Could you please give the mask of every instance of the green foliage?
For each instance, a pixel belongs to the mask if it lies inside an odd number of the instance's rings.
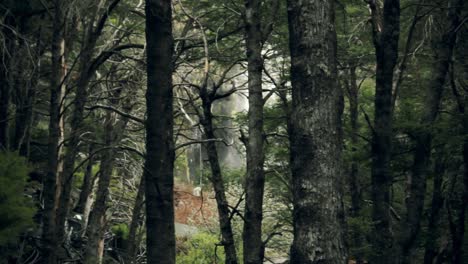
[[[24,195],[24,191],[29,171],[28,166],[24,158],[15,153],[7,153],[0,153],[0,239],[0,247],[16,243],[20,235],[29,228],[33,226],[33,222],[32,218],[35,212],[35,209],[30,198],[29,198]]]
[[[241,184],[244,182],[245,174],[246,173],[245,168],[231,169],[227,168],[223,168],[223,175],[224,183],[228,186]]]
[[[124,240],[128,239],[129,232],[129,228],[126,223],[121,223],[113,226],[111,228],[112,233],[116,235],[116,236],[124,239]]]
[[[220,243],[218,237],[212,234],[206,233],[198,233],[184,241],[179,241],[181,242],[178,247],[177,264],[205,264],[220,263],[224,263],[224,250],[222,246],[216,246]]]
[[[79,188],[82,186],[84,179],[86,167],[86,165],[82,167],[80,171],[77,172],[73,175],[75,176],[74,181],[74,187]],[[100,164],[94,164],[92,168],[92,177],[95,177],[98,172],[100,169]]]

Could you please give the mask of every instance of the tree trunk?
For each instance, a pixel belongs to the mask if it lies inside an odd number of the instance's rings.
[[[94,166],[94,156],[93,154],[94,148],[93,144],[89,144],[88,151],[88,160],[86,168],[84,175],[83,183],[81,187],[81,190],[79,198],[77,205],[74,210],[76,213],[80,214],[84,214],[85,209],[92,192],[94,185],[93,164]]]
[[[102,255],[99,250],[99,246],[100,242],[103,238],[106,224],[106,201],[109,191],[109,187],[112,175],[115,151],[112,147],[116,144],[115,135],[119,129],[114,129],[115,113],[107,112],[107,121],[105,125],[105,138],[104,142],[105,146],[110,148],[103,151],[100,168],[100,175],[96,195],[96,199],[90,214],[86,232],[87,242],[84,255],[84,263],[102,263]]]
[[[109,192],[110,183],[112,178],[113,165],[115,161],[115,147],[119,144],[123,137],[128,121],[128,117],[122,117],[117,121],[117,113],[108,111],[106,119],[105,129],[104,144],[107,149],[103,151],[100,169],[99,179],[97,188],[96,197],[89,219],[86,234],[88,242],[85,248],[85,263],[102,263],[103,252],[100,249],[100,245],[104,240],[104,235],[107,222],[106,217],[107,206],[106,202]],[[112,107],[117,107],[122,96],[122,89],[115,89],[108,94],[112,98],[109,100]],[[127,95],[123,104],[123,111],[130,114],[132,107],[132,97]],[[134,88],[129,86],[129,89]]]
[[[457,214],[458,221],[454,224],[457,226],[451,227],[452,237],[452,247],[453,255],[452,262],[457,264],[463,262],[463,255],[467,255],[468,251],[464,248],[463,249],[465,235],[466,213],[468,205],[468,136],[468,109],[467,111],[468,103],[468,52],[466,48],[468,41],[468,30],[465,26],[460,28],[457,44],[456,65],[461,68],[457,71],[459,75],[457,80],[463,90],[463,94],[459,94],[456,85],[454,67],[452,67],[452,89],[457,92],[456,96],[460,115],[460,122],[462,126],[463,143],[461,152],[463,157],[463,185],[459,203],[460,205]],[[468,5],[464,5],[464,12]]]
[[[342,192],[342,136],[341,117],[343,108],[342,93],[337,84],[336,51],[336,34],[334,28],[334,1],[318,0],[304,1],[288,0],[289,40],[291,55],[292,108],[291,123],[291,161],[293,184],[293,197],[294,211],[293,215],[294,231],[294,238],[291,250],[291,263],[297,264],[322,263],[345,263],[347,256],[344,239]]]
[[[135,263],[135,259],[137,250],[139,244],[137,240],[137,231],[140,224],[141,218],[141,213],[144,203],[144,188],[145,190],[144,178],[142,178],[138,189],[134,207],[133,208],[131,223],[130,222],[128,239],[126,251],[126,263],[131,264]]]
[[[442,93],[453,52],[456,40],[456,29],[459,25],[459,21],[458,17],[463,1],[457,0],[451,0],[447,16],[448,26],[445,32],[434,46],[435,55],[431,78],[428,83],[422,116],[420,123],[420,129],[417,133],[411,177],[409,181],[408,192],[406,199],[406,215],[402,225],[400,245],[402,252],[403,263],[410,263],[411,252],[413,251],[415,241],[419,233],[424,204],[424,200],[426,191],[426,179],[429,173],[431,155],[432,135],[431,128],[438,115]]]
[[[85,236],[87,228],[92,205],[94,201],[95,194],[93,191],[96,182],[98,178],[100,172],[97,172],[96,175],[93,175],[93,167],[95,159],[95,155],[93,155],[93,144],[90,144],[89,147],[88,162],[84,176],[83,184],[82,185],[78,203],[74,210],[77,214],[82,214],[83,218],[82,223],[82,235]]]
[[[106,20],[109,14],[120,0],[115,0],[108,9],[104,10],[104,13],[97,23],[96,28],[94,25],[96,20],[102,9],[102,0],[100,0],[90,17],[85,39],[80,55],[79,66],[79,75],[76,87],[75,97],[73,103],[73,108],[70,125],[70,134],[67,139],[67,151],[65,155],[64,166],[64,170],[61,176],[62,180],[62,190],[59,202],[59,209],[57,213],[57,240],[63,241],[65,233],[65,226],[66,220],[69,214],[71,204],[70,203],[71,193],[73,185],[75,165],[75,161],[79,151],[79,146],[81,134],[85,132],[83,124],[84,116],[84,110],[86,102],[88,98],[88,85],[95,72],[95,66],[90,62],[93,56],[93,52]]]
[[[350,125],[351,129],[350,134],[351,154],[352,152],[351,163],[349,169],[349,189],[351,196],[351,200],[350,217],[359,217],[361,209],[361,202],[362,196],[359,178],[359,160],[357,156],[358,135],[359,131],[358,108],[359,102],[358,98],[359,94],[359,87],[357,83],[356,70],[356,66],[350,63],[349,67],[348,79],[345,84],[347,89],[349,103]],[[362,233],[353,233],[352,242],[354,247],[358,249],[362,248],[364,239]],[[362,252],[358,250],[353,257],[355,258],[357,264],[362,264],[364,259]]]
[[[211,176],[210,181],[212,182],[215,193],[215,197],[217,205],[219,219],[220,229],[222,237],[222,244],[225,250],[225,264],[234,264],[238,263],[232,228],[227,198],[225,194],[225,189],[219,162],[218,152],[214,141],[210,141],[206,143],[206,150],[211,169]],[[204,115],[201,119],[206,139],[215,139],[216,137],[214,133],[213,120],[213,116],[211,112],[211,100],[206,93],[206,87],[201,92],[201,97],[203,104],[203,113]]]
[[[467,176],[465,172],[461,175],[456,171],[452,176],[449,182],[449,189],[447,193],[447,199],[446,203],[451,242],[450,263],[457,264],[463,264],[463,244],[465,228],[466,206],[466,188],[465,181]],[[464,146],[462,146],[463,158],[468,160],[465,155],[465,151]]]
[[[19,65],[16,77],[18,84],[15,89],[16,97],[15,130],[12,150],[18,150],[20,155],[29,158],[30,150],[30,144],[34,118],[33,117],[33,111],[36,98],[36,94],[41,73],[41,59],[46,50],[46,45],[42,42],[43,34],[43,25],[34,34],[36,35],[36,41],[33,56],[34,60],[28,60],[30,52],[30,47],[28,42],[21,38],[18,40],[20,44],[18,49],[21,49],[18,61],[22,61]],[[24,25],[21,28],[21,34],[25,34],[28,33]],[[26,24],[29,19],[23,19],[22,24]],[[27,71],[24,70],[23,62],[27,68],[28,67]]]
[[[29,153],[29,145],[31,134],[31,129],[33,118],[33,106],[35,102],[36,86],[40,78],[40,57],[43,53],[39,39],[37,42],[37,47],[34,49],[35,53],[33,58],[38,61],[32,61],[29,58],[30,51],[29,43],[19,38],[15,54],[16,65],[14,67],[18,70],[13,74],[14,78],[14,95],[16,108],[15,115],[15,129],[11,149],[19,152],[20,155],[27,157]],[[19,29],[21,30],[19,34],[23,34],[24,29]],[[38,37],[40,37],[40,32]]]
[[[464,166],[463,179],[463,185],[462,200],[462,205],[461,209],[458,214],[459,221],[458,230],[458,234],[460,238],[458,243],[454,243],[454,253],[453,264],[460,264],[464,261],[463,257],[467,252],[466,248],[463,247],[464,243],[465,234],[466,218],[466,213],[468,205],[467,200],[468,202],[468,139],[465,135],[465,138],[463,144],[463,150],[462,150]],[[465,109],[463,117],[463,130],[464,134],[468,136],[468,114]],[[468,103],[468,100],[465,101]]]
[[[369,1],[372,10],[374,42],[377,66],[376,73],[375,110],[371,153],[372,157],[371,174],[371,183],[372,185],[371,196],[373,202],[372,215],[373,224],[372,251],[371,262],[382,264],[393,262],[396,254],[390,212],[390,191],[392,183],[392,177],[390,169],[390,161],[392,145],[392,85],[394,73],[394,69],[397,61],[400,24],[400,0],[384,0],[383,12],[375,5],[375,1]]]
[[[174,183],[173,171],[175,155],[173,137],[173,96],[172,85],[173,57],[172,15],[171,0],[146,0],[145,10],[146,16],[147,72],[147,90],[146,95],[147,109],[146,132],[146,158],[144,168],[147,236],[147,263],[175,264],[175,239],[173,187]]]
[[[31,133],[33,118],[33,108],[36,92],[36,88],[35,86],[39,76],[35,75],[34,79],[29,80],[34,84],[22,84],[27,86],[26,89],[26,93],[19,98],[21,104],[17,105],[15,116],[15,135],[13,143],[13,149],[18,150],[20,155],[27,157],[29,156],[29,146],[31,137]]]
[[[3,42],[0,56],[2,56],[2,61],[0,67],[0,151],[5,150],[9,148],[9,109],[11,93],[10,75],[9,71],[10,61],[10,57],[13,52],[15,43],[14,40],[15,17],[11,15],[7,15],[3,22],[4,24],[2,32],[3,38]]]
[[[84,263],[102,263],[102,254],[99,250],[99,246],[100,242],[103,238],[106,225],[106,211],[107,207],[105,202],[108,194],[108,190],[112,173],[113,165],[113,150],[106,150],[101,161],[101,167],[98,188],[95,202],[89,216],[89,219],[86,231],[87,242],[84,255]],[[106,134],[112,133],[111,131],[107,130]],[[107,125],[105,129],[110,129]]]
[[[55,0],[54,5],[53,31],[52,40],[52,61],[50,91],[50,116],[49,125],[47,174],[43,186],[44,207],[43,218],[43,232],[42,236],[44,245],[43,258],[48,264],[53,264],[57,263],[57,251],[56,253],[57,241],[55,235],[56,223],[56,219],[55,215],[58,204],[58,195],[60,192],[59,185],[60,187],[59,176],[62,170],[62,153],[63,131],[63,118],[62,114],[63,108],[62,102],[65,88],[64,81],[66,73],[65,55],[64,22],[64,6],[61,0]]]
[[[243,251],[244,263],[249,264],[258,263],[262,263],[264,258],[264,245],[262,239],[263,198],[265,178],[264,174],[263,121],[262,71],[263,69],[263,61],[261,52],[262,48],[262,34],[260,16],[261,0],[245,0],[245,10],[246,49],[248,65],[248,88],[249,92],[248,129],[249,133],[246,151],[247,151],[247,169],[245,185],[245,195],[246,193],[243,234]]]
[[[91,77],[88,71],[88,65],[91,58],[92,50],[85,47],[80,58],[80,76],[77,84],[75,97],[73,103],[74,107],[72,113],[70,125],[70,133],[67,138],[67,150],[64,156],[64,169],[61,178],[62,189],[59,202],[59,207],[57,213],[57,238],[61,244],[65,238],[65,226],[66,220],[69,214],[71,204],[70,203],[71,193],[73,185],[75,165],[76,157],[79,151],[80,136],[84,132],[83,129],[84,107],[87,100],[87,89],[88,83]]]
[[[439,229],[440,217],[440,213],[443,206],[444,200],[442,189],[442,185],[446,167],[445,161],[443,159],[443,153],[438,153],[436,159],[434,168],[433,189],[431,206],[428,223],[427,238],[425,244],[424,264],[432,264],[435,257],[437,256],[438,252],[437,240],[440,234]]]
[[[359,128],[358,119],[358,104],[359,106],[358,98],[359,88],[357,84],[356,70],[356,66],[351,65],[349,71],[349,87],[348,91],[351,134],[350,135],[351,150],[353,154],[350,169],[350,179],[351,207],[351,216],[355,217],[358,216],[361,208],[361,193],[359,180],[358,176],[359,172],[359,161],[356,156],[357,149]]]

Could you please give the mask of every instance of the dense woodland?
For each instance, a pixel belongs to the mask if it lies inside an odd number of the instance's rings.
[[[0,263],[96,263],[205,264],[314,263],[337,264],[468,263],[468,2],[461,0],[24,0],[0,0]]]

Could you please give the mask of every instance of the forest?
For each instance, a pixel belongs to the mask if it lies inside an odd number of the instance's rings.
[[[0,264],[144,264],[281,264],[468,264],[468,2],[461,0],[0,0]]]

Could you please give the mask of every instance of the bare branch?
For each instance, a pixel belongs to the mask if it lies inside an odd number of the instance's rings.
[[[121,51],[128,49],[144,49],[146,45],[140,44],[125,44],[121,45],[115,46],[108,50],[104,51],[91,62],[88,71],[90,73],[92,73],[98,69],[101,64],[102,64],[113,55]]]
[[[223,143],[227,146],[231,146],[233,143],[234,142],[230,143],[227,142],[223,139],[219,138],[215,138],[213,139],[197,140],[184,143],[176,146],[175,149],[175,150],[191,145],[196,144],[200,144],[210,142],[219,142]]]
[[[143,124],[145,123],[145,120],[142,119],[132,115],[128,113],[122,112],[122,111],[111,106],[101,105],[93,105],[95,106],[87,107],[85,108],[90,111],[91,111],[95,109],[103,109],[112,111],[124,117],[128,118],[133,121]]]

